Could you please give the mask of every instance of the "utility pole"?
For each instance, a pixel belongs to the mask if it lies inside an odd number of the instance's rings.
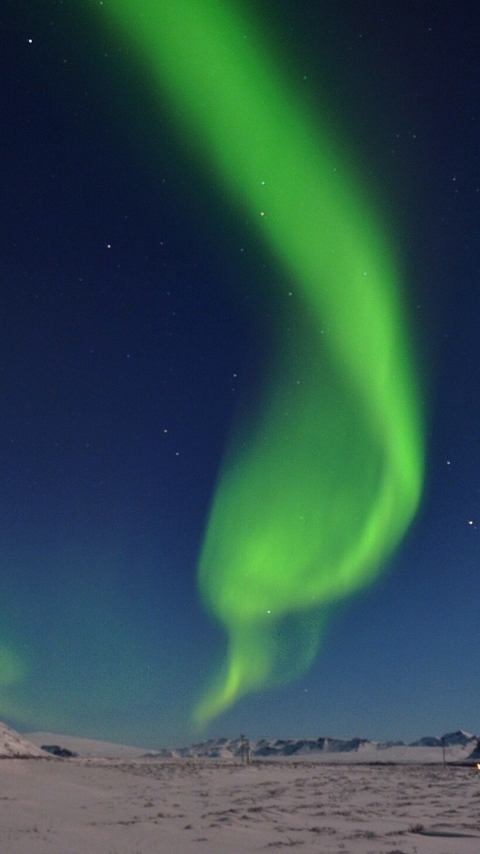
[[[250,764],[250,747],[249,740],[243,733],[240,737],[241,741],[240,748],[241,759],[243,764]]]

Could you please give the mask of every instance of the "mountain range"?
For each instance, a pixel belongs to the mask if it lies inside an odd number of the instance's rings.
[[[388,757],[380,758],[381,752],[398,755],[404,754],[405,759],[422,756],[416,748],[443,748],[452,754],[452,748],[457,748],[458,758],[462,759],[476,753],[480,743],[478,736],[460,730],[441,736],[427,736],[409,744],[402,741],[377,742],[362,738],[343,739],[327,737],[248,741],[249,758],[302,757],[324,757],[342,754],[359,754],[366,759],[377,753],[379,761],[385,761]],[[225,737],[206,740],[194,745],[180,748],[159,750],[145,754],[150,758],[210,758],[230,759],[244,757],[247,747],[247,741],[244,737],[230,738]]]
[[[0,758],[52,758],[52,752],[59,756],[67,756],[69,752],[83,758],[92,757],[159,760],[166,759],[218,759],[226,761],[239,761],[248,757],[255,760],[295,759],[299,761],[387,763],[435,763],[444,761],[473,763],[480,762],[480,736],[459,730],[440,736],[427,736],[408,744],[402,741],[378,742],[359,737],[348,739],[326,737],[248,740],[243,736],[232,738],[225,737],[205,740],[193,745],[171,749],[147,750],[141,748],[60,734],[37,732],[21,735],[0,722]]]

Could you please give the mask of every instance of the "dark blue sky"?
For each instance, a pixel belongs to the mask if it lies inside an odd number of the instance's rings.
[[[156,746],[189,742],[189,714],[206,677],[221,659],[225,638],[202,610],[196,587],[196,566],[215,480],[234,413],[261,374],[274,298],[275,265],[252,226],[218,192],[212,177],[174,130],[169,112],[111,34],[101,31],[89,10],[58,2],[18,0],[1,4],[1,108],[0,397],[0,647],[0,681],[7,679],[12,655],[24,671],[20,681],[0,686],[0,716],[18,728],[54,730]],[[333,128],[350,149],[396,239],[412,313],[426,415],[427,474],[422,509],[379,584],[343,605],[332,621],[318,660],[303,678],[282,689],[246,698],[210,726],[212,736],[247,731],[252,737],[326,735],[412,739],[461,727],[478,732],[478,691],[474,662],[479,640],[477,590],[480,511],[479,282],[480,264],[480,18],[472,3],[272,0],[262,4],[262,24],[289,59],[290,74],[306,81],[309,96],[331,112]]]

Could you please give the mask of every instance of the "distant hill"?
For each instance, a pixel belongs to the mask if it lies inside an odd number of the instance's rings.
[[[42,731],[43,732],[33,732],[25,734],[25,737],[29,739],[35,744],[39,746],[46,745],[55,745],[73,752],[80,757],[86,758],[134,759],[145,755],[146,748],[141,748],[98,740]]]

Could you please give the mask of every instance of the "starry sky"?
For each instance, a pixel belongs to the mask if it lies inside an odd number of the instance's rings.
[[[192,153],[160,95],[111,30],[102,29],[87,6],[51,0],[6,0],[0,8],[2,230],[0,260],[0,717],[19,730],[48,730],[153,747],[186,744],[195,737],[189,718],[207,677],[223,658],[224,632],[204,611],[197,588],[197,563],[223,451],[238,407],[253,407],[266,356],[277,265],[250,220],[221,194],[211,172]],[[478,683],[474,670],[479,632],[477,589],[480,515],[479,280],[480,266],[480,59],[477,12],[470,2],[266,0],[257,23],[288,60],[288,73],[331,118],[332,128],[351,153],[394,237],[402,268],[425,417],[426,469],[423,499],[415,520],[377,583],[337,607],[313,667],[288,685],[245,697],[208,726],[207,736],[247,733],[253,738],[324,735],[406,740],[460,728],[478,733]]]

